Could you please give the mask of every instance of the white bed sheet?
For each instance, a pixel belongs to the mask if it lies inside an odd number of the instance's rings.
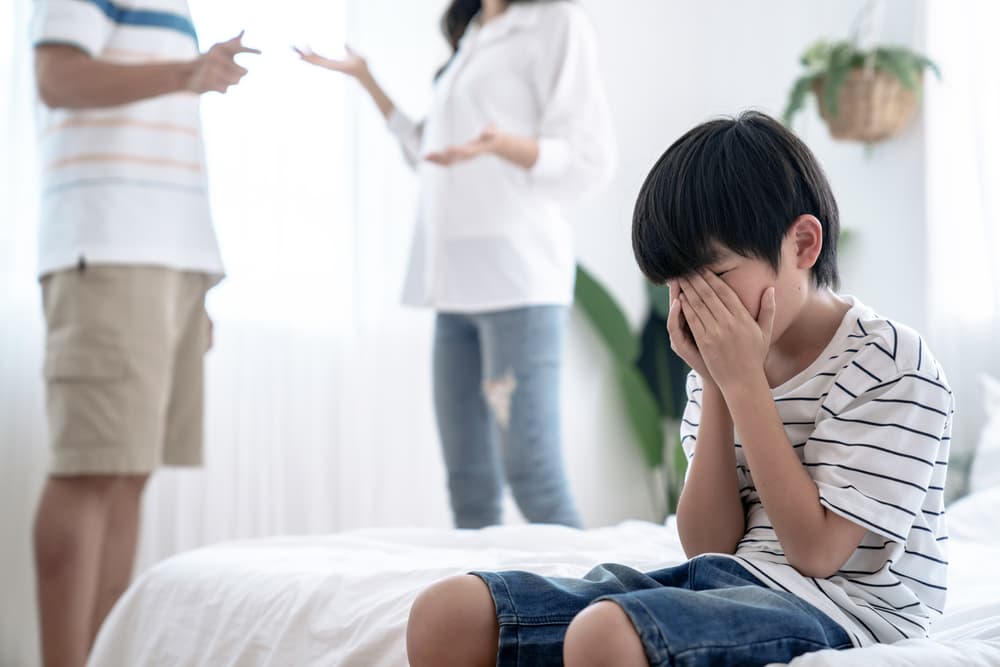
[[[626,522],[614,527],[581,531],[552,526],[505,526],[478,531],[370,530],[320,537],[279,538],[225,544],[192,551],[162,562],[142,575],[123,597],[102,629],[91,657],[90,667],[158,666],[327,666],[400,667],[406,664],[404,645],[405,622],[413,598],[427,585],[443,577],[473,569],[526,569],[548,575],[579,576],[600,562],[621,562],[646,571],[683,561],[683,555],[674,528],[642,522]],[[1000,579],[994,571],[1000,560],[1000,533],[997,529],[1000,495],[1000,488],[961,502],[950,510],[952,524],[950,598],[946,615],[935,625],[932,638],[841,652],[826,651],[799,657],[791,667],[844,667],[851,664],[878,667],[1000,667]]]

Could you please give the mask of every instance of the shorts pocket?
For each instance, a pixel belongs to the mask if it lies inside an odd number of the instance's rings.
[[[102,380],[114,380],[124,378],[126,373],[125,363],[120,350],[104,346],[80,344],[72,346],[66,344],[48,345],[44,367],[44,378],[48,381]]]

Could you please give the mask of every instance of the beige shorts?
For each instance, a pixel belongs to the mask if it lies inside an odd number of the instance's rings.
[[[161,464],[191,466],[201,464],[203,428],[203,358],[209,344],[209,323],[204,305],[207,290],[218,281],[215,276],[156,267],[134,266],[90,266],[52,273],[41,280],[47,331],[45,368],[48,422],[54,455],[50,473],[56,475],[148,474]]]

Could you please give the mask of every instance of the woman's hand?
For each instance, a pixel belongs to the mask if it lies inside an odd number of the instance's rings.
[[[482,131],[478,137],[464,144],[450,146],[444,149],[427,153],[424,157],[427,161],[444,166],[449,166],[461,162],[467,161],[483,155],[496,153],[500,147],[502,135],[494,124],[490,124]]]
[[[307,47],[303,49],[292,47],[299,55],[302,60],[310,64],[347,75],[362,82],[371,76],[366,61],[348,46],[345,45],[346,57],[339,59],[330,58],[319,55]]]

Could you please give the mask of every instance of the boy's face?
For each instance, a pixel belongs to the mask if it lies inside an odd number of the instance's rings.
[[[779,269],[776,273],[770,263],[761,259],[744,257],[720,245],[717,260],[704,268],[720,277],[733,291],[752,317],[756,319],[760,310],[761,298],[768,287],[775,287],[775,297],[776,309],[771,341],[776,341],[787,328],[797,311],[796,304],[802,304],[808,290],[809,270],[803,271],[796,268],[796,247],[793,239],[787,237],[782,247]],[[680,290],[678,281],[669,281],[672,299]]]

